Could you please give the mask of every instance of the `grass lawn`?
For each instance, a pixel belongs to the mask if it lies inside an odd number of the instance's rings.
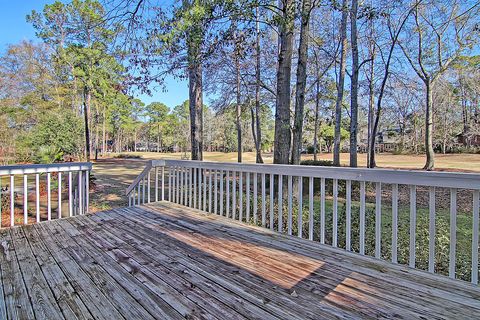
[[[443,171],[453,171],[480,172],[480,154],[437,154],[435,160],[436,169]],[[396,155],[386,153],[377,155],[377,167],[384,168],[422,169],[425,159],[425,155]],[[123,153],[126,155],[140,156],[144,160],[158,159],[177,159],[188,158],[190,154],[176,153],[134,152],[130,153]],[[204,152],[204,161],[229,162],[237,162],[237,153],[233,152],[229,153],[217,152]],[[243,159],[245,163],[255,163],[255,152],[243,152]],[[349,154],[344,152],[341,156],[341,164],[347,167],[349,160]],[[318,155],[318,158],[324,160],[333,160],[333,154],[322,153]],[[366,167],[366,154],[359,154],[358,159],[360,166]],[[273,163],[273,155],[268,153],[263,156],[265,163]],[[313,159],[313,155],[303,155],[301,159]]]

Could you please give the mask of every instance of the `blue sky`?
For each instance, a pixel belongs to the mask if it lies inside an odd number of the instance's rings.
[[[0,52],[4,52],[8,45],[17,43],[23,40],[28,40],[39,41],[35,36],[35,31],[31,25],[25,21],[25,17],[33,10],[41,11],[44,5],[54,2],[54,0],[47,1],[41,0],[0,0],[1,9],[0,14]],[[163,102],[171,108],[181,103],[188,98],[188,87],[186,81],[181,81],[171,78],[166,78],[166,93],[160,89],[152,92],[153,96],[143,95],[136,96],[147,104],[154,101]]]

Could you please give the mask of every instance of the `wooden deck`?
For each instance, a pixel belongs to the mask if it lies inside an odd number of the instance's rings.
[[[480,288],[470,284],[348,253],[309,241],[281,235],[256,227],[249,226],[226,219],[168,203],[158,203],[147,206],[122,209],[8,229],[1,231],[0,264],[1,279],[0,302],[0,319],[93,319],[246,319],[328,319],[337,318],[472,319],[480,315]]]

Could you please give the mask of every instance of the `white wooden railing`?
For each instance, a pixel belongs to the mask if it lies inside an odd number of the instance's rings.
[[[92,167],[91,163],[58,163],[60,164],[0,166],[0,227],[20,225],[87,213],[89,209],[89,177]]]
[[[480,175],[476,174],[398,170],[278,165],[266,165],[167,160],[155,160],[148,163],[143,171],[128,188],[126,192],[130,206],[156,201],[168,201],[287,233],[361,254],[408,265],[413,268],[424,269],[432,273],[439,273],[478,284],[479,266],[479,205]]]

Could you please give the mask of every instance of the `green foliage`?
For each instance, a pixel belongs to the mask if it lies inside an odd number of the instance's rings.
[[[32,159],[34,163],[43,164],[48,164],[53,163],[62,159],[63,154],[59,149],[54,146],[41,146],[37,148],[36,148],[34,152],[33,153],[33,159]]]
[[[68,111],[62,112],[51,112],[44,115],[39,119],[39,123],[34,128],[30,134],[31,140],[31,147],[35,154],[42,153],[42,157],[46,155],[52,159],[57,160],[64,155],[75,155],[80,152],[81,146],[80,138],[82,134],[82,127],[81,120],[72,113]]]
[[[327,160],[316,160],[318,161],[312,160],[304,160],[300,162],[300,165],[318,166],[333,166],[333,161]]]

